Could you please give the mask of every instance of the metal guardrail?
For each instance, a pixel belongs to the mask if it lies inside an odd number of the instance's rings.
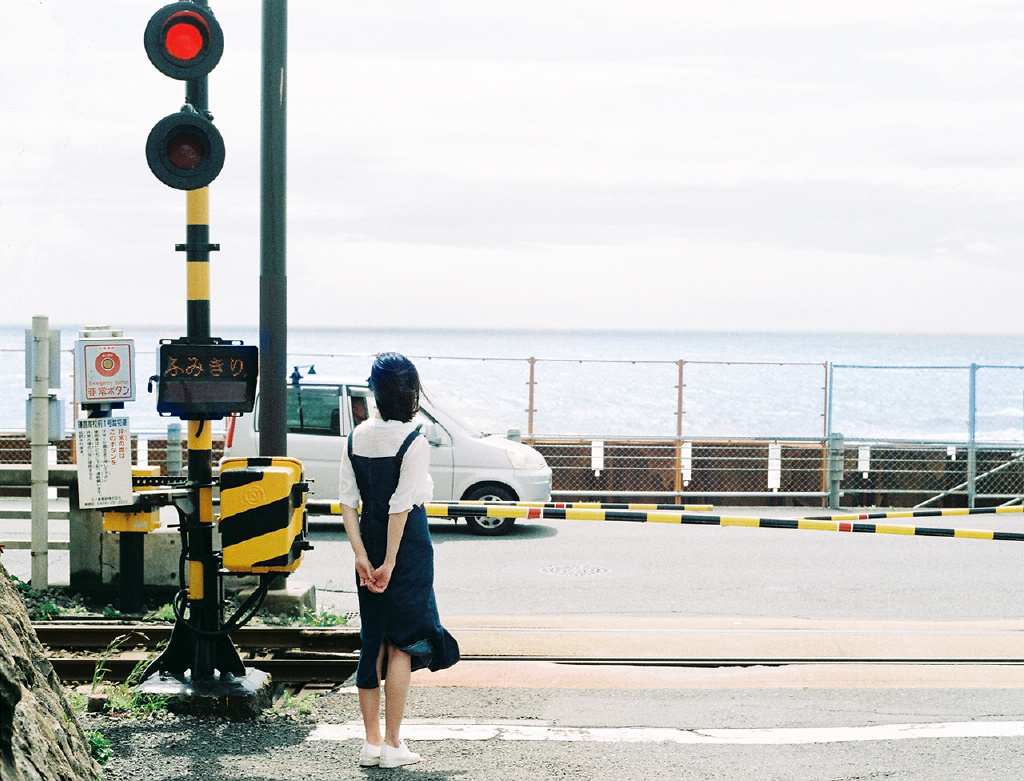
[[[6,508],[0,503],[0,521],[30,521],[32,516],[31,510]],[[0,545],[7,550],[32,550],[32,539],[15,539],[5,536],[0,536]],[[47,546],[48,550],[69,550],[71,543],[67,540],[60,540],[48,537]],[[70,511],[64,510],[55,511],[50,509],[48,516],[50,520],[68,520],[71,515]]]
[[[102,514],[92,510],[84,510],[78,507],[78,476],[76,466],[68,464],[50,465],[48,472],[49,486],[68,490],[68,511],[49,511],[43,521],[66,517],[69,524],[69,541],[50,539],[46,522],[40,527],[32,524],[32,540],[8,539],[0,540],[4,547],[11,550],[32,550],[34,562],[39,559],[45,562],[49,550],[68,550],[70,554],[70,567],[73,578],[77,570],[84,569],[82,562],[93,558],[99,560],[99,533],[102,527]],[[0,489],[26,489],[32,484],[31,467],[27,464],[13,465],[0,463]],[[31,512],[13,508],[6,511],[0,506],[0,519],[20,520],[23,514],[30,517]],[[48,579],[44,566],[42,578],[33,577],[33,588],[46,588]]]

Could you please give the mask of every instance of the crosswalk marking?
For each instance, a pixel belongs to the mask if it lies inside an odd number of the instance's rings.
[[[402,726],[403,736],[409,740],[430,741],[462,740],[551,741],[617,743],[651,743],[666,742],[686,744],[723,745],[784,745],[938,738],[979,738],[1024,737],[1024,721],[972,721],[946,723],[877,725],[853,727],[840,727],[685,729],[637,727],[613,728],[578,728],[516,723],[408,723]],[[362,722],[349,722],[342,724],[319,724],[306,739],[311,741],[322,740],[344,741],[363,738]]]

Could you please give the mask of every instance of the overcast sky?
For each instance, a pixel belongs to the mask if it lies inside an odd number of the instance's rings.
[[[290,321],[293,325],[1007,332],[1024,332],[1024,4],[1007,0],[669,0],[365,1],[292,0],[289,11],[288,242]],[[185,322],[184,222],[185,195],[156,182],[145,162],[144,143],[152,124],[181,107],[185,86],[158,73],[143,53],[142,31],[160,1],[4,0],[0,165],[0,233],[4,274],[0,322],[28,325],[33,314],[47,314],[53,323],[172,324]],[[210,106],[227,146],[227,165],[211,187],[212,270],[213,326],[258,323],[259,216],[260,1],[211,0],[226,38],[225,55],[210,77]]]

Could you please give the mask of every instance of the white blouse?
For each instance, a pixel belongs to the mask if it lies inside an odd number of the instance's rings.
[[[433,495],[433,482],[429,473],[430,447],[424,436],[414,438],[404,456],[398,484],[389,504],[389,513],[400,513],[431,500]],[[353,432],[352,445],[354,455],[374,458],[395,456],[408,435],[414,430],[415,424],[377,418],[371,418],[358,425]],[[359,508],[360,496],[346,441],[341,458],[339,486],[339,502],[353,508]]]

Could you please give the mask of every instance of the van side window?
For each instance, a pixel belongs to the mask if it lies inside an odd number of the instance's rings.
[[[366,397],[358,396],[353,396],[352,401],[353,421],[356,426],[368,419],[368,413]]]
[[[376,408],[375,401],[370,391],[364,387],[347,386],[347,392],[351,413],[353,427],[376,415]]]
[[[287,429],[289,433],[334,436],[340,435],[341,429],[338,387],[317,387],[289,386],[287,390]]]

